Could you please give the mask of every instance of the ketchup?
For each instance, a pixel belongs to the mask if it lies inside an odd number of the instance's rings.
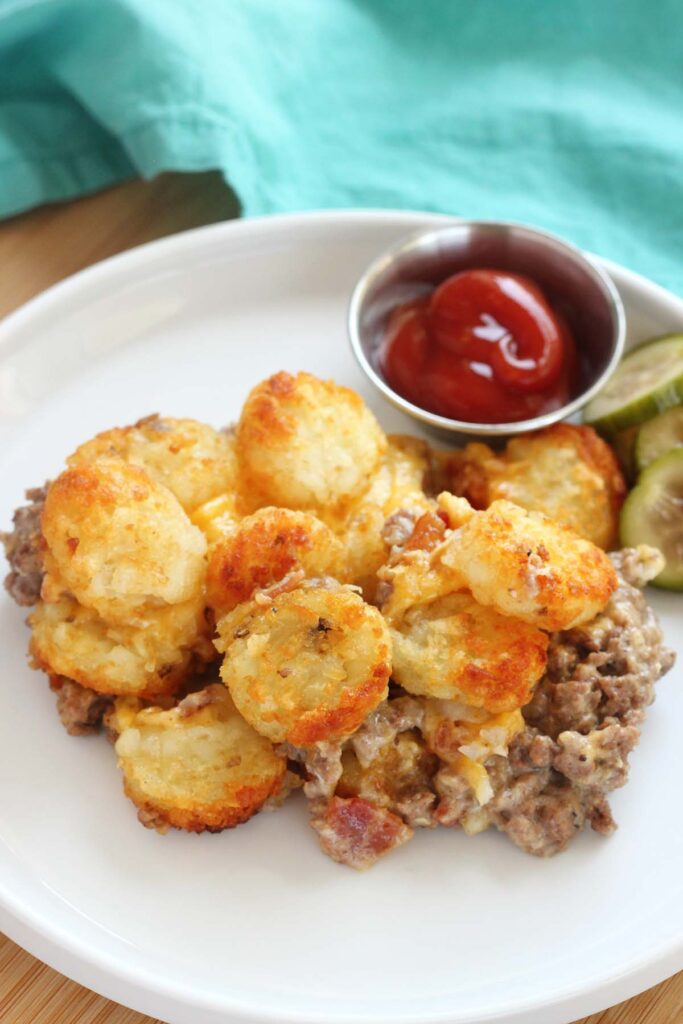
[[[380,367],[393,390],[416,405],[449,418],[482,423],[511,422],[531,418],[566,404],[576,383],[577,361],[574,341],[564,319],[551,308],[538,286],[527,277],[495,269],[476,269],[457,273],[440,284],[431,294],[400,305],[390,315],[380,355]]]

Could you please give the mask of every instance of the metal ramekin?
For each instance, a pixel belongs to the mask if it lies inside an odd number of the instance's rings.
[[[362,275],[352,294],[348,316],[348,327],[353,354],[372,383],[390,402],[409,415],[439,430],[486,437],[512,435],[544,427],[575,414],[601,389],[615,369],[623,353],[626,331],[625,315],[621,299],[610,277],[593,259],[574,246],[545,231],[516,223],[459,220],[448,226],[420,232],[379,255]],[[478,423],[452,419],[422,409],[397,394],[385,381],[378,364],[378,353],[388,314],[398,305],[435,287],[454,272],[486,266],[527,275],[538,284],[554,307],[565,316],[574,333],[582,366],[582,388],[564,407],[520,422]]]

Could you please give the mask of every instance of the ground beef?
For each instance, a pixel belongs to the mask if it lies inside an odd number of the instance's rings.
[[[491,822],[507,834],[514,844],[526,852],[538,856],[548,856],[561,852],[584,826],[586,819],[586,810],[579,795],[571,786],[549,782],[540,792],[534,791],[535,787],[527,785],[527,777],[522,776],[507,787],[491,801],[491,806],[487,808]]]
[[[333,742],[321,741],[308,748],[300,748],[288,743],[282,744],[276,749],[287,757],[292,771],[303,776],[303,791],[309,802],[331,797],[342,774],[342,742]]]
[[[391,548],[402,548],[405,544],[412,534],[415,524],[417,516],[414,512],[406,509],[400,509],[392,514],[387,518],[381,531],[383,540]]]
[[[409,790],[397,794],[393,800],[391,809],[411,828],[433,828],[439,823],[435,818],[434,813],[438,797],[434,791],[422,785],[413,791]]]
[[[636,726],[643,722],[645,708],[654,700],[654,683],[670,669],[674,661],[674,653],[662,645],[662,635],[655,616],[635,582],[642,585],[662,567],[654,549],[643,547],[613,553],[611,557],[619,577],[619,585],[603,612],[588,624],[552,635],[549,647],[547,673],[537,688],[532,701],[524,710],[525,720],[541,732],[554,738],[568,730],[584,734],[608,724]]]
[[[113,698],[96,692],[62,676],[50,676],[49,681],[50,686],[57,696],[57,708],[59,716],[67,732],[71,735],[81,736],[99,732],[105,713],[113,706]]]
[[[559,753],[553,758],[553,768],[577,786],[608,792],[625,784],[628,777],[628,756],[637,744],[640,735],[637,727],[614,724],[593,732],[586,736],[577,732],[567,731],[558,736]]]
[[[395,739],[398,733],[421,727],[424,716],[424,702],[417,698],[408,696],[399,696],[395,699],[384,701],[373,711],[349,741],[362,767],[369,767],[379,750]]]
[[[13,531],[0,534],[0,539],[5,549],[5,553],[11,569],[4,582],[5,587],[15,601],[22,606],[30,606],[36,604],[39,599],[43,576],[43,542],[40,527],[40,522],[48,485],[25,491],[29,504],[18,508],[13,514]]]
[[[508,758],[496,757],[486,764],[494,794],[483,810],[489,823],[508,835],[513,842],[526,852],[539,856],[549,856],[561,851],[586,823],[601,834],[610,834],[616,827],[604,794],[626,783],[628,773],[628,755],[638,741],[639,733],[635,727],[613,724],[585,735],[572,731],[562,732],[556,741],[527,726],[512,742]]]
[[[472,789],[461,773],[454,768],[446,765],[434,776],[434,784],[439,800],[434,813],[434,817],[437,823],[445,826],[452,827],[461,825],[466,815],[478,806]]]

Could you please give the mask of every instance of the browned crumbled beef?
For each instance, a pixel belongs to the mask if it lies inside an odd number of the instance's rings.
[[[624,581],[634,587],[641,590],[661,572],[665,564],[664,558],[660,551],[646,545],[641,545],[636,548],[624,548],[611,553],[610,557],[617,572]]]
[[[398,548],[403,547],[412,534],[416,522],[417,516],[414,512],[404,509],[400,509],[392,514],[387,518],[381,531],[383,540],[391,548]]]
[[[41,515],[48,488],[47,484],[42,487],[27,490],[26,494],[29,504],[18,508],[13,514],[13,530],[9,533],[1,533],[0,537],[11,569],[4,582],[5,587],[17,604],[24,606],[35,605],[39,599],[43,576],[43,543],[40,526]]]
[[[414,697],[400,696],[392,700],[383,701],[369,716],[349,741],[362,767],[368,767],[381,748],[394,740],[399,733],[421,727],[424,716],[424,702]]]
[[[598,794],[596,794],[592,803],[588,809],[588,821],[593,831],[603,835],[608,835],[615,831],[617,827],[612,815],[611,809],[607,800]]]
[[[434,791],[425,787],[417,787],[413,790],[408,789],[395,794],[391,807],[392,811],[400,816],[405,823],[412,828],[434,828],[438,823],[434,816],[435,807],[437,802],[437,796]]]
[[[616,828],[605,794],[625,783],[628,775],[628,755],[638,741],[639,733],[635,727],[612,724],[585,735],[572,731],[562,732],[556,741],[527,726],[513,741],[507,759],[496,757],[487,764],[494,795],[484,809],[489,821],[527,852],[540,856],[549,856],[561,851],[586,822],[597,832],[607,835]]]
[[[62,676],[50,676],[49,681],[50,687],[57,695],[57,709],[62,722],[68,734],[79,736],[91,734],[99,731],[105,714],[113,704],[113,698],[84,687],[74,681]]]
[[[439,824],[452,827],[461,825],[466,814],[478,806],[472,789],[461,773],[451,766],[445,766],[434,776],[434,785],[439,801],[434,813],[434,817]]]
[[[342,742],[321,741],[308,748],[300,748],[288,743],[279,744],[277,750],[288,758],[292,769],[295,773],[302,772],[304,780],[303,789],[305,796],[311,801],[331,797],[342,774]]]
[[[533,787],[526,787],[526,777],[522,776],[491,801],[491,805],[487,807],[489,819],[519,847],[526,852],[536,856],[547,857],[562,851],[583,827],[586,820],[586,809],[580,796],[572,786],[549,782],[540,792],[535,792]]]
[[[633,726],[622,726],[614,724],[592,732],[587,736],[571,731],[563,732],[558,738],[559,753],[553,759],[553,768],[576,785],[608,792],[625,784],[628,776],[628,756],[639,740],[639,730]]]
[[[335,796],[330,801],[319,801],[314,805],[311,825],[317,831],[322,848],[334,860],[360,870],[370,867],[380,857],[412,837],[413,831],[396,815],[385,809],[374,806],[366,800],[355,797],[346,799]]]
[[[533,729],[527,727],[512,740],[508,753],[508,758],[511,768],[515,774],[522,774],[528,771],[538,771],[552,767],[553,760],[559,749],[557,745],[550,737],[540,734]]]
[[[638,725],[644,720],[644,709],[654,700],[654,684],[673,664],[675,654],[663,646],[661,630],[642,593],[627,580],[644,583],[658,567],[659,563],[650,549],[642,547],[614,553],[611,557],[619,575],[619,585],[603,612],[588,624],[551,636],[547,673],[538,686],[532,701],[524,710],[525,720],[541,732],[554,738],[568,730],[586,734],[606,724]]]

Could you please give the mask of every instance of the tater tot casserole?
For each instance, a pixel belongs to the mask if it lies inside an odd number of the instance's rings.
[[[458,451],[437,450],[418,438],[387,435],[355,392],[307,373],[278,372],[251,389],[235,426],[220,430],[196,421],[154,415],[83,441],[51,483],[32,489],[3,540],[10,567],[5,588],[29,613],[31,665],[47,674],[61,720],[72,736],[104,732],[113,743],[124,791],[147,828],[218,832],[244,823],[261,810],[277,808],[293,794],[309,803],[311,825],[324,852],[339,862],[362,870],[424,828],[461,828],[469,837],[494,827],[525,852],[544,857],[561,851],[587,826],[604,835],[615,829],[607,795],[624,782],[655,683],[674,663],[641,590],[663,567],[654,547],[613,550],[625,487],[615,456],[591,428],[563,424],[513,439],[499,452],[475,442]]]

